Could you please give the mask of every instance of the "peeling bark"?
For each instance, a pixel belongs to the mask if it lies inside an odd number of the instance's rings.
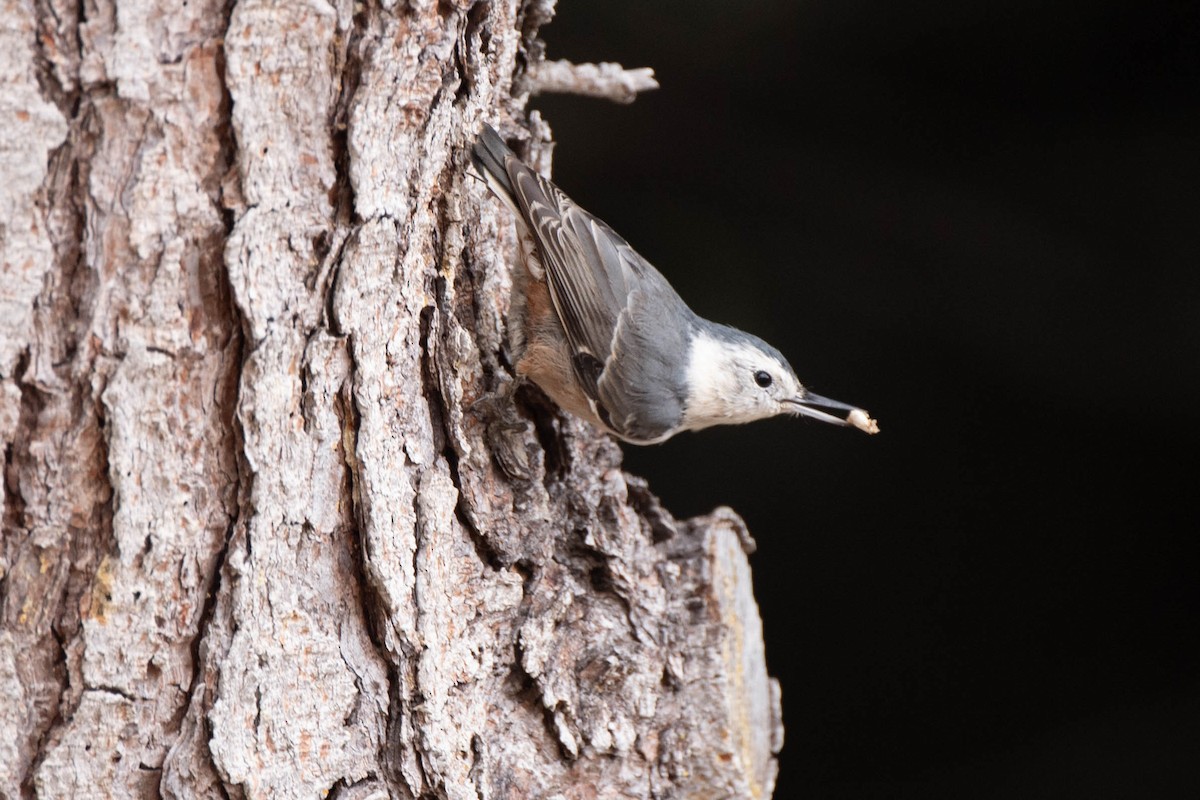
[[[511,221],[464,166],[472,134],[487,120],[524,144],[529,161],[548,171],[549,128],[524,108],[544,58],[537,31],[552,16],[553,3],[492,0],[399,3],[109,0],[5,0],[0,44],[0,115],[11,122],[1,145],[0,432],[4,453],[0,619],[0,797],[382,797],[413,798],[770,797],[781,736],[777,685],[767,676],[747,561],[748,532],[732,512],[674,521],[641,481],[621,471],[618,447],[527,388],[518,393],[520,425],[499,425],[487,402],[511,380],[503,343],[515,241]]]

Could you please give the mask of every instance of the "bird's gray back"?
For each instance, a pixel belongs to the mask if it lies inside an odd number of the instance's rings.
[[[695,317],[658,271],[646,263],[628,298],[614,335],[612,355],[598,386],[600,397],[617,429],[627,438],[637,441],[653,441],[677,430],[682,422],[688,396],[687,375],[690,335]]]

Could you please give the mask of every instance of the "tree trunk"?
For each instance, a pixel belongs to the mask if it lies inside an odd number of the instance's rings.
[[[549,0],[453,0],[409,2],[83,0],[1,0],[0,117],[7,125],[0,151],[3,265],[0,286],[0,438],[4,442],[3,537],[0,560],[0,796],[483,798],[758,798],[770,796],[781,735],[777,687],[767,676],[747,561],[748,533],[729,510],[679,523],[662,510],[643,482],[622,472],[616,444],[528,390],[517,394],[521,425],[501,424],[487,399],[509,381],[503,334],[516,243],[511,219],[466,167],[468,145],[484,120],[525,141],[531,162],[548,169],[548,127],[524,108],[543,58],[537,30],[553,13]],[[591,71],[577,89],[603,95],[603,72]],[[553,89],[570,88],[570,65],[556,64]]]

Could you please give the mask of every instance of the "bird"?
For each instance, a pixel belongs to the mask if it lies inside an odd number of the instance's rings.
[[[517,375],[534,383],[560,407],[624,441],[639,445],[658,444],[683,431],[694,431],[721,424],[740,424],[783,414],[801,416],[877,434],[879,425],[863,409],[815,394],[803,386],[786,358],[774,347],[750,333],[700,317],[690,309],[664,276],[608,225],[572,201],[557,186],[520,160],[491,125],[484,124],[471,149],[471,161],[494,195],[511,210],[517,222],[523,270],[515,270],[509,318],[509,345]]]

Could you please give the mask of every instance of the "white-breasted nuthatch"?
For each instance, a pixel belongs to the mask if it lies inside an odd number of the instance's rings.
[[[559,188],[520,161],[492,127],[485,125],[472,150],[472,159],[492,190],[516,215],[525,270],[516,270],[510,316],[510,342],[518,375],[534,382],[559,406],[630,443],[659,444],[680,431],[747,422],[782,414],[800,415],[876,433],[879,427],[864,410],[817,395],[805,389],[780,351],[755,336],[699,317],[688,307],[663,276],[609,226],[574,203]]]

